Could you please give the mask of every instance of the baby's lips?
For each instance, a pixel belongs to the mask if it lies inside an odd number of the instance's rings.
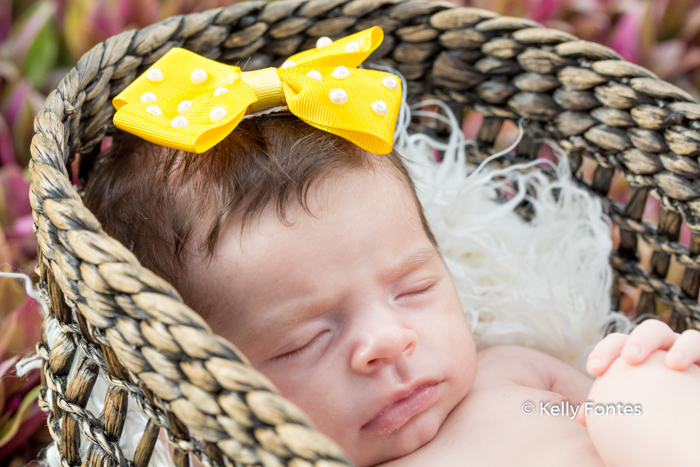
[[[392,398],[393,402],[389,403],[367,423],[360,430],[369,433],[390,433],[399,429],[414,417],[428,409],[437,395],[439,383],[432,380],[431,382],[415,385],[413,390],[406,395],[402,397],[398,395]]]

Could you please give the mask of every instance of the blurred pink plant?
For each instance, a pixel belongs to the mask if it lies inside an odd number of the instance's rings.
[[[23,465],[35,458],[39,450],[51,440],[45,425],[45,414],[39,409],[36,401],[39,393],[39,371],[35,370],[23,378],[16,376],[14,366],[19,359],[33,351],[39,339],[42,319],[39,305],[33,300],[26,297],[24,289],[14,279],[0,278],[0,465],[8,465],[9,459],[13,459],[13,463]],[[23,271],[28,274],[32,272],[36,263],[36,240],[32,230],[33,221],[28,200],[28,183],[22,170],[15,162],[0,166],[0,271],[5,272]]]
[[[125,30],[144,27],[155,22],[177,14],[184,14],[232,4],[237,2],[228,0],[76,0],[66,0],[63,20],[66,44],[75,61],[97,43],[102,41]]]
[[[0,162],[5,165],[15,162],[24,168],[29,160],[29,147],[33,133],[33,119],[37,112],[43,108],[45,95],[36,88],[46,84],[46,78],[56,67],[59,48],[58,30],[54,22],[55,6],[50,2],[33,2],[25,6],[19,15],[7,26],[0,20],[0,36],[2,40],[0,44]],[[19,2],[2,0],[5,14],[11,15]]]
[[[44,426],[46,415],[41,411],[36,403],[40,388],[40,375],[38,370],[31,371],[27,377],[21,378],[16,376],[14,366],[20,357],[33,349],[40,336],[39,332],[42,318],[38,305],[33,299],[26,299],[22,304],[3,316],[0,322],[0,463],[34,436],[39,445],[29,455],[34,455],[49,439],[47,431]],[[6,295],[3,295],[1,306],[6,304]],[[1,279],[5,282],[10,282],[10,279]],[[22,289],[18,292],[24,298]],[[29,462],[32,456],[24,459]],[[41,431],[36,431],[43,427]]]
[[[36,265],[36,239],[32,231],[33,223],[28,195],[29,189],[26,167],[29,157],[29,146],[33,133],[33,119],[44,104],[46,88],[55,84],[49,80],[59,62],[59,29],[55,23],[56,5],[52,2],[25,2],[0,0],[0,271],[32,274]],[[50,441],[44,414],[37,406],[40,374],[35,370],[22,379],[16,375],[14,365],[22,357],[33,351],[39,336],[42,319],[37,302],[26,297],[24,290],[16,280],[0,278],[0,465],[21,466],[36,459],[38,451]]]
[[[634,62],[638,62],[639,58],[639,49],[640,43],[639,39],[641,26],[644,16],[644,5],[636,2],[632,2],[631,9],[623,13],[618,23],[612,32],[610,43],[611,47],[615,50],[626,60]]]
[[[0,0],[0,270],[31,273],[36,265],[36,240],[32,232],[33,221],[28,202],[27,165],[35,115],[42,108],[45,97],[80,56],[96,44],[127,29],[141,28],[167,17],[232,4],[235,0]],[[459,5],[483,8],[505,15],[524,17],[573,34],[583,39],[602,43],[616,50],[622,57],[646,67],[663,79],[673,83],[698,97],[700,85],[700,0],[454,0]],[[23,464],[33,457],[17,456],[18,448],[33,433],[41,417],[35,405],[37,374],[22,381],[13,376],[10,368],[20,355],[29,351],[38,338],[39,322],[37,304],[27,299],[16,281],[0,279],[0,464]],[[465,117],[464,127],[468,138],[475,138],[481,122],[480,114],[471,113]],[[624,201],[628,185],[617,176],[609,193],[612,198]],[[644,216],[645,221],[656,223],[659,211],[659,201],[649,200]],[[625,287],[622,309],[633,309],[639,294]],[[505,125],[502,137],[512,141],[514,126]],[[681,241],[688,244],[689,230],[683,226]],[[678,267],[673,266],[669,277],[680,280]],[[591,177],[592,167],[584,166],[585,177]]]

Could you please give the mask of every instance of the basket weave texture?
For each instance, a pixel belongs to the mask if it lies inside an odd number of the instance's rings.
[[[622,60],[614,51],[523,19],[502,17],[484,10],[461,8],[442,2],[387,0],[294,0],[273,3],[255,1],[169,19],[137,31],[127,31],[99,44],[82,57],[46,100],[46,108],[36,118],[32,150],[30,195],[39,245],[41,287],[62,332],[50,349],[44,336],[37,349],[43,359],[41,404],[61,453],[61,465],[147,466],[160,428],[165,427],[175,448],[175,465],[187,466],[192,451],[204,465],[336,466],[349,464],[339,447],[314,430],[305,414],[284,399],[227,341],[213,334],[207,324],[182,302],[175,288],[142,266],[128,249],[104,233],[94,215],[86,209],[69,176],[71,163],[79,154],[81,178],[88,173],[103,137],[113,133],[111,99],[172,47],[182,47],[227,64],[245,64],[247,70],[279,65],[288,56],[313,46],[320,35],[335,39],[374,25],[383,27],[385,40],[369,61],[381,59],[398,69],[408,80],[409,101],[432,96],[450,104],[461,118],[467,107],[485,116],[471,160],[477,163],[492,153],[503,121],[525,119],[526,137],[504,163],[522,162],[537,156],[540,138],[549,137],[566,151],[576,172],[586,156],[597,163],[592,182],[579,181],[602,198],[612,220],[620,229],[620,244],[610,259],[617,279],[643,290],[637,313],[655,313],[657,301],[673,309],[668,322],[678,331],[691,327],[700,329],[700,164],[700,107],[687,93],[655,77],[650,71]],[[128,395],[150,419],[133,459],[127,459],[117,445],[123,430]],[[91,413],[84,408],[99,373],[111,383],[103,413]],[[607,198],[615,171],[630,182],[625,205]],[[657,226],[641,220],[649,193],[664,202]],[[680,289],[666,279],[672,257],[685,267]],[[653,248],[650,271],[641,266],[637,249],[640,237]],[[683,221],[692,229],[689,247],[678,242]],[[72,378],[68,375],[78,347],[86,354]],[[90,447],[81,460],[81,433]]]

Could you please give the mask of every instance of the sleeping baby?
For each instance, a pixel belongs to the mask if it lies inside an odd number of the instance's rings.
[[[700,332],[688,331],[679,337],[660,321],[646,321],[629,336],[611,334],[594,349],[587,367],[598,381],[547,355],[524,347],[500,346],[477,352],[451,278],[426,221],[406,169],[395,152],[378,157],[342,139],[316,129],[294,117],[276,115],[245,120],[221,143],[200,156],[151,144],[125,133],[101,159],[86,189],[86,204],[98,215],[106,231],[131,247],[145,265],[173,282],[186,300],[218,333],[232,341],[284,396],[305,410],[320,430],[336,441],[359,467],[379,465],[568,465],[694,465],[695,439],[700,430],[700,414],[695,401],[700,389]]]
[[[595,380],[547,354],[523,347],[499,346],[477,351],[451,277],[426,220],[407,169],[395,149],[380,155],[284,111],[243,119],[217,143],[202,151],[175,149],[120,131],[93,169],[85,193],[85,204],[99,217],[105,231],[131,249],[145,266],[174,284],[187,304],[203,316],[215,331],[237,345],[255,368],[271,380],[285,397],[303,409],[321,431],[337,442],[357,466],[620,466],[697,465],[695,444],[700,430],[700,332],[690,330],[679,336],[659,321],[646,321],[628,336],[613,333],[597,345],[587,364]],[[345,66],[306,78],[336,86],[314,105],[351,106],[353,77]],[[176,104],[160,105],[148,95],[142,106],[152,116],[165,119],[164,112],[182,112]],[[217,123],[227,114],[224,106],[197,113]],[[166,131],[189,131],[187,118],[173,117]],[[294,84],[283,84],[284,97],[291,110],[297,91]],[[372,102],[372,115],[387,115],[387,102]],[[384,88],[396,89],[396,82],[383,79]],[[348,93],[336,87],[348,82]]]

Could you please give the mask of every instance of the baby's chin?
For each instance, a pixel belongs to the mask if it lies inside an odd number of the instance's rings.
[[[404,426],[392,433],[361,436],[361,440],[354,452],[347,452],[357,467],[367,467],[378,466],[390,461],[408,456],[422,448],[435,438],[446,418],[446,414],[442,414],[437,410],[429,410],[409,420]]]

